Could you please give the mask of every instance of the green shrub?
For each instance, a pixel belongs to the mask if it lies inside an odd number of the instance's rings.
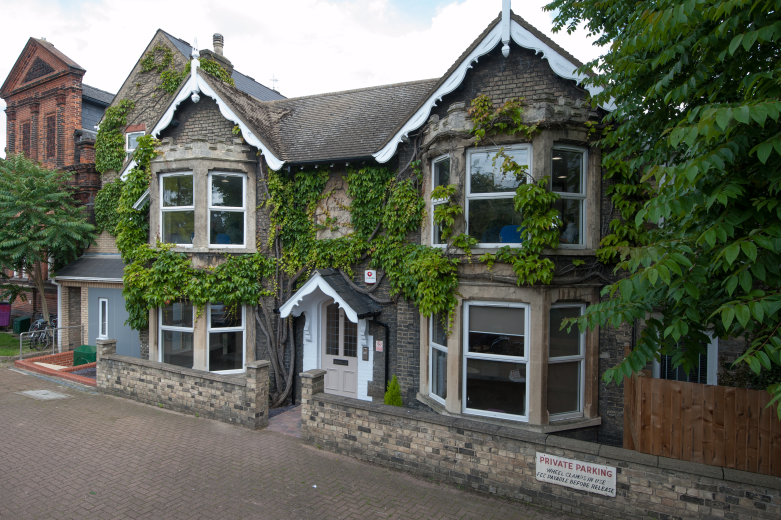
[[[388,384],[387,390],[384,397],[384,403],[388,405],[401,407],[403,405],[402,401],[400,385],[398,381],[397,376],[394,375],[392,379]]]

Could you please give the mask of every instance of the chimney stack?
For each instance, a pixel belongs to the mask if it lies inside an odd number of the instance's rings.
[[[213,46],[215,54],[223,55],[224,40],[224,36],[218,33],[213,34]]]

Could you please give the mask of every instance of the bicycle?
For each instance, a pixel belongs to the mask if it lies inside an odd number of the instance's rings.
[[[51,326],[47,325],[41,314],[41,317],[35,320],[30,330],[30,348],[33,350],[46,350],[52,347],[54,342],[54,338],[51,331],[57,327],[57,319],[50,314],[50,322]]]

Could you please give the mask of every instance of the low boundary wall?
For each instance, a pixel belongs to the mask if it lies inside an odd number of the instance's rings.
[[[90,363],[74,367],[72,366],[74,353],[72,350],[67,352],[40,356],[14,361],[14,365],[23,369],[45,375],[62,378],[67,380],[89,386],[96,386],[96,380],[92,378],[72,373],[76,371],[95,367],[96,363]],[[38,362],[67,367],[59,370],[50,368],[37,364]]]
[[[302,433],[305,441],[324,449],[430,478],[594,518],[652,518],[656,519],[689,518],[713,519],[718,518],[781,518],[781,478],[650,455],[624,449],[459,418],[324,394],[324,370],[311,370],[302,374]],[[616,497],[610,497],[539,481],[536,477],[536,453],[542,453],[616,468]]]
[[[105,393],[180,412],[255,429],[265,428],[268,423],[269,389],[269,361],[253,361],[247,365],[246,374],[236,375],[221,375],[115,354],[116,340],[97,340],[97,387]]]

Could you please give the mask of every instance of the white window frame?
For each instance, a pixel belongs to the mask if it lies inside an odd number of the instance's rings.
[[[470,200],[501,199],[512,199],[515,195],[515,191],[507,192],[471,194],[471,159],[472,155],[486,153],[491,156],[495,156],[498,151],[503,147],[505,151],[526,149],[528,158],[527,173],[531,174],[531,170],[533,166],[533,147],[531,143],[513,144],[512,145],[483,148],[473,148],[468,150],[466,156],[465,202],[464,215],[466,223],[466,234],[469,235],[469,210]],[[522,247],[522,243],[484,243],[480,242],[474,247],[479,248],[500,248],[505,246],[518,247]],[[501,167],[498,163],[496,167]]]
[[[582,153],[581,193],[553,192],[553,154],[551,153],[550,185],[549,186],[552,192],[558,194],[562,199],[581,200],[580,228],[579,233],[581,244],[559,244],[559,248],[566,249],[586,249],[587,229],[586,221],[588,200],[587,202],[588,178],[588,148],[566,145],[554,145],[551,151],[561,151]]]
[[[448,353],[447,345],[442,345],[434,342],[434,321],[436,314],[433,313],[429,318],[429,364],[428,370],[429,392],[429,396],[443,405],[445,404],[445,400],[437,395],[433,392],[433,359],[434,349],[443,352],[447,357]]]
[[[195,202],[196,198],[194,172],[192,171],[184,171],[182,172],[171,172],[173,173],[160,174],[159,179],[159,236],[163,239],[163,212],[176,212],[193,211],[193,218],[195,224]],[[189,206],[177,206],[165,207],[163,199],[163,179],[169,177],[174,177],[177,176],[189,176],[193,178],[193,205]],[[176,247],[185,247],[189,248],[193,247],[193,243],[185,244],[176,243]],[[193,242],[195,239],[193,236]]]
[[[531,378],[529,356],[531,348],[530,337],[530,322],[531,306],[527,303],[515,303],[491,301],[471,301],[464,302],[463,311],[464,315],[463,322],[463,331],[462,349],[463,353],[462,374],[462,412],[465,414],[505,419],[521,422],[529,422],[529,391]],[[524,416],[467,408],[467,359],[477,359],[502,362],[512,362],[526,365],[525,414]],[[471,306],[478,306],[512,308],[525,309],[524,338],[524,357],[489,354],[469,353],[469,315]]]
[[[145,131],[136,131],[132,132],[125,133],[125,150],[128,154],[132,154],[136,148],[130,148],[131,137],[135,136],[139,137],[145,135]]]
[[[714,335],[714,330],[710,330],[705,333],[709,336],[710,340],[707,346],[707,370],[706,385],[718,386],[718,337]],[[654,358],[652,368],[652,378],[661,379],[661,363]]]
[[[211,303],[209,303],[207,313],[206,356],[207,371],[219,374],[231,374],[244,373],[246,370],[246,346],[247,342],[246,323],[246,306],[241,305],[242,327],[222,327],[212,328],[211,321]],[[242,332],[242,369],[219,371],[212,371],[209,366],[210,340],[210,334],[213,332]]]
[[[436,206],[447,202],[447,199],[431,199],[431,234],[430,245],[433,247],[446,248],[448,243],[439,244],[435,242],[436,231],[438,227],[434,222],[434,210]],[[435,168],[437,163],[450,159],[450,154],[444,154],[446,155],[439,156],[432,160],[431,165],[431,183],[432,191],[436,187],[435,183],[436,179],[435,174]],[[452,160],[451,165],[452,167]]]
[[[99,305],[98,312],[98,339],[108,339],[109,337],[108,315],[109,309],[109,302],[108,298],[99,298],[98,301]],[[103,326],[105,320],[105,334],[103,331]],[[104,302],[105,304],[105,312],[104,309]]]
[[[247,175],[242,173],[214,171],[208,173],[208,185],[207,236],[209,243],[209,248],[213,249],[236,248],[242,249],[247,247]],[[215,244],[211,243],[211,211],[239,212],[243,213],[243,240],[242,244]],[[240,177],[242,180],[242,207],[212,206],[212,183],[213,175]]]
[[[557,357],[553,358],[550,357],[550,334],[548,334],[548,365],[569,362],[580,362],[579,410],[574,412],[568,412],[549,415],[549,422],[583,417],[585,408],[585,364],[586,336],[586,332],[579,332],[579,355]],[[579,308],[581,317],[585,313],[586,307],[586,303],[563,303],[559,304],[552,304],[550,307],[548,320],[550,325],[550,310],[557,308]],[[573,327],[577,329],[577,325],[573,325]],[[545,390],[547,395],[547,384]]]
[[[162,331],[173,331],[193,333],[193,362],[195,362],[195,339],[194,332],[196,316],[196,309],[194,305],[192,308],[193,316],[192,320],[193,324],[193,327],[166,326],[162,324],[163,308],[158,308],[158,361],[162,363],[164,362],[163,336]]]

